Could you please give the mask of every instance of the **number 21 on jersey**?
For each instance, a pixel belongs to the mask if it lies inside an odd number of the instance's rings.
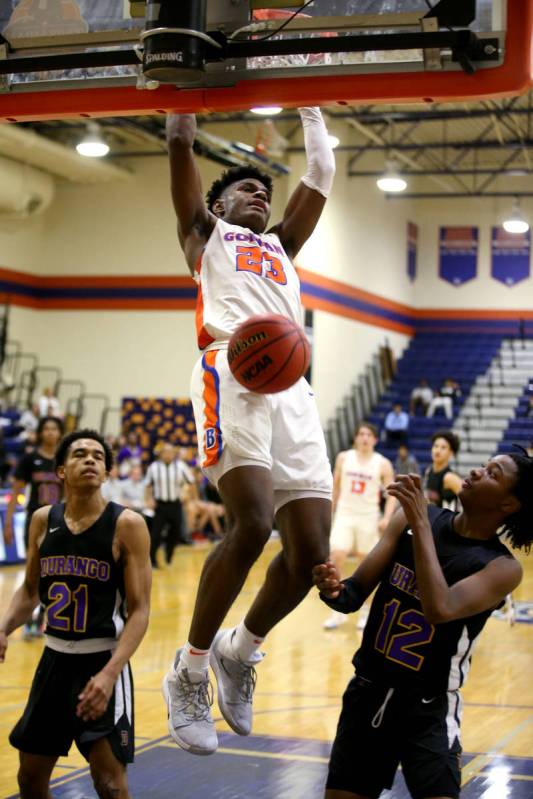
[[[287,277],[280,259],[257,246],[237,246],[236,251],[236,270],[250,272],[260,277],[263,276],[263,267],[265,264],[265,269],[264,276],[269,279],[281,285],[287,285]]]

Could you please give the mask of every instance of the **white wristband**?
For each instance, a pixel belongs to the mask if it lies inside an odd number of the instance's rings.
[[[327,198],[331,190],[335,173],[335,161],[332,149],[328,140],[328,133],[320,109],[315,107],[298,108],[302,122],[304,135],[304,142],[308,165],[307,172],[301,179],[304,184]]]

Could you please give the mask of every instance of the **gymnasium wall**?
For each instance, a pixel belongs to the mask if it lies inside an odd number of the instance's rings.
[[[533,305],[533,275],[513,287],[509,287],[491,277],[491,228],[502,223],[511,210],[512,198],[453,198],[455,199],[417,201],[414,207],[414,219],[419,226],[419,275],[413,286],[413,304],[417,307],[501,310],[531,309]],[[439,278],[438,271],[439,245],[439,226],[479,226],[479,244],[477,270],[477,277],[458,288]],[[533,222],[533,203],[525,197],[520,204],[526,218]],[[403,205],[403,201],[390,201],[394,205]]]

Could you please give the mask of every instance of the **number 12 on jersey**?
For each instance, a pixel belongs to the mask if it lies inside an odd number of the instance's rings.
[[[403,611],[396,619],[401,602],[395,598],[384,606],[383,613],[384,618],[376,636],[375,648],[382,653],[389,659],[418,672],[424,662],[424,656],[412,650],[431,641],[435,631],[435,627],[427,621],[421,612],[413,608]],[[392,632],[399,628],[399,632]]]

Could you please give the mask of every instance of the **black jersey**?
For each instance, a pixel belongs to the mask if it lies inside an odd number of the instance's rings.
[[[109,501],[100,517],[84,533],[72,534],[65,522],[63,504],[56,504],[50,509],[45,536],[39,548],[40,562],[40,576],[39,591],[41,603],[46,607],[46,635],[72,641],[92,638],[118,638],[124,625],[125,613],[125,595],[122,563],[114,560],[112,546],[117,520],[124,507]]]
[[[407,527],[402,534],[392,563],[381,581],[373,600],[360,648],[355,654],[353,661],[357,671],[361,676],[430,697],[442,692],[460,689],[468,673],[473,646],[493,608],[470,617],[434,625],[429,623],[423,614],[415,577],[412,532]],[[492,560],[499,557],[514,557],[497,537],[487,541],[460,536],[453,528],[454,512],[428,505],[428,513],[438,558],[447,583],[452,585],[484,568]]]
[[[424,477],[424,483],[425,495],[428,502],[440,508],[447,508],[451,510],[459,510],[459,499],[453,491],[444,488],[444,479],[446,474],[454,471],[448,466],[436,473],[432,467],[427,468]]]
[[[56,473],[54,459],[45,457],[36,449],[21,458],[16,467],[14,475],[16,479],[30,485],[30,494],[27,507],[27,516],[31,516],[35,510],[46,505],[53,505],[61,501],[62,495],[62,484]]]

